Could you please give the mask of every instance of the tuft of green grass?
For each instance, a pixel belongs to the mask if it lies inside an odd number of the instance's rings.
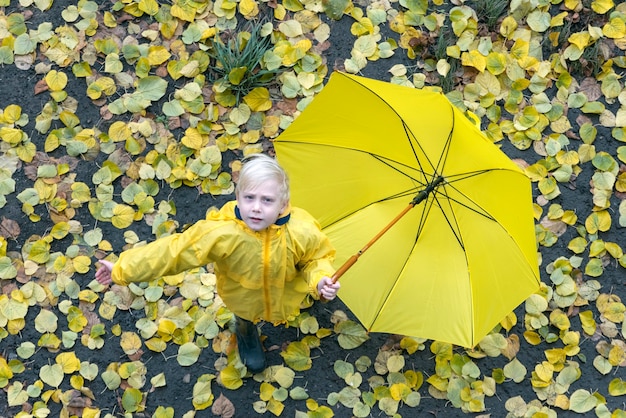
[[[476,12],[479,22],[485,23],[490,30],[494,30],[499,19],[506,13],[509,6],[509,0],[473,0],[474,8]]]
[[[596,41],[584,49],[581,57],[575,61],[570,61],[570,73],[574,75],[587,76],[592,76],[597,77],[602,70],[602,66],[605,60],[600,47],[600,43]]]
[[[435,60],[445,59],[450,65],[450,69],[445,76],[439,76],[439,84],[445,94],[455,89],[455,74],[459,66],[459,60],[448,56],[447,51],[448,46],[453,45],[454,41],[452,37],[452,33],[449,28],[442,28],[436,43],[433,45],[432,50]]]
[[[208,53],[211,58],[208,70],[208,80],[217,85],[220,92],[232,93],[237,104],[247,94],[255,88],[270,84],[281,69],[267,69],[264,65],[263,60],[264,54],[274,48],[270,36],[261,35],[262,24],[256,23],[245,29],[227,35],[225,40],[218,38],[214,43],[212,49]]]

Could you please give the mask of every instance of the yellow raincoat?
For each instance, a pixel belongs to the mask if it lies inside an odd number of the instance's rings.
[[[298,313],[300,305],[307,294],[319,299],[316,287],[322,277],[334,274],[332,263],[335,252],[327,237],[321,232],[318,222],[303,209],[291,208],[277,220],[275,224],[262,231],[254,232],[237,216],[236,201],[226,203],[219,211],[211,211],[205,220],[199,221],[184,232],[161,238],[147,245],[124,251],[114,265],[112,272],[113,283],[127,285],[131,282],[149,281],[163,276],[175,274],[213,262],[217,281],[217,291],[228,308],[239,317],[249,320],[261,319],[275,323],[285,321],[291,316]]]

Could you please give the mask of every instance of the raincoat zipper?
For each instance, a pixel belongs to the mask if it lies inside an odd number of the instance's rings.
[[[271,233],[270,229],[263,232],[263,272],[262,276],[263,284],[265,318],[270,318],[271,314],[270,291],[268,283],[268,279],[270,263],[271,253],[270,249],[271,243]]]

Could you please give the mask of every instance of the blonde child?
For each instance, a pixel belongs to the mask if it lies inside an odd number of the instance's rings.
[[[334,299],[340,286],[329,278],[335,272],[331,264],[336,252],[314,218],[302,209],[289,206],[289,178],[274,158],[261,154],[257,154],[245,160],[235,192],[236,200],[227,203],[218,211],[211,211],[204,220],[199,221],[182,233],[164,237],[144,246],[124,251],[115,263],[103,260],[95,278],[102,284],[116,283],[120,285],[151,280],[164,276],[175,274],[214,262],[218,293],[226,305],[236,316],[236,336],[240,358],[250,372],[256,373],[265,369],[265,356],[255,322],[259,320],[280,323],[297,313],[302,302],[307,295],[328,300]]]

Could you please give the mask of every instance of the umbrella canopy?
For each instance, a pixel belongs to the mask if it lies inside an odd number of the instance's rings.
[[[441,93],[417,89],[335,72],[323,89],[285,131],[274,142],[278,160],[290,176],[293,205],[305,208],[317,218],[337,250],[337,262],[359,259],[343,276],[339,296],[369,331],[415,336],[472,347],[540,286],[533,215],[531,184],[526,175]],[[387,227],[374,245],[365,244]]]

